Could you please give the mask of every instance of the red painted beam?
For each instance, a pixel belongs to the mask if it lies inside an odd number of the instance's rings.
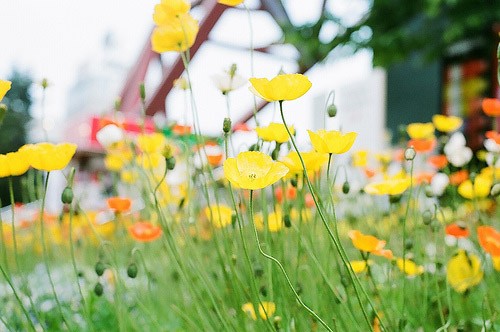
[[[164,72],[163,78],[159,86],[155,91],[147,102],[146,107],[146,115],[152,115],[160,111],[165,111],[165,100],[172,88],[174,80],[181,76],[184,70],[184,66],[181,57],[179,55],[172,66]],[[190,50],[191,59],[193,58],[201,46],[208,38],[208,36],[214,26],[223,13],[228,7],[217,3],[216,0],[207,0],[201,4],[206,7],[206,15],[201,21],[199,31],[196,39]]]

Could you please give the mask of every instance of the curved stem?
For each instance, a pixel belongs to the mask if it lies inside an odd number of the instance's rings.
[[[274,262],[279,268],[283,274],[289,287],[292,291],[296,299],[304,309],[305,309],[326,328],[328,331],[333,332],[333,331],[317,314],[304,303],[299,295],[296,291],[291,282],[286,271],[281,263],[274,257],[264,252],[262,248],[258,237],[258,233],[256,228],[255,223],[252,222],[254,234],[259,251],[261,255],[270,260]],[[253,220],[253,190],[250,190],[250,205],[249,207],[251,220]]]

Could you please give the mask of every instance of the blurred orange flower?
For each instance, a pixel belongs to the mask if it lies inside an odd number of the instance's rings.
[[[127,198],[117,197],[111,197],[107,199],[107,203],[108,207],[116,212],[125,212],[129,210],[130,210],[131,204],[131,200]]]
[[[427,162],[435,168],[438,169],[442,169],[446,167],[448,163],[448,161],[445,155],[434,155],[428,157]]]
[[[497,144],[500,144],[500,133],[493,131],[487,131],[485,137],[486,135],[486,138],[494,140]]]
[[[354,246],[358,249],[365,252],[374,252],[382,250],[386,243],[386,241],[381,240],[371,235],[366,235],[357,230],[352,230],[348,232],[349,239],[350,238]]]
[[[495,98],[484,98],[482,102],[482,107],[485,114],[492,117],[496,117],[500,116],[500,100],[499,100]]]
[[[455,223],[448,225],[445,229],[445,234],[453,236],[457,238],[463,238],[468,237],[470,233],[469,232],[468,228],[464,226],[462,226],[456,223]]]
[[[159,238],[162,234],[162,229],[158,226],[152,224],[152,223],[144,221],[140,221],[142,222],[137,222],[133,224],[133,225],[129,227],[129,231],[133,239],[139,242],[150,242],[155,240]]]
[[[480,244],[486,252],[491,254],[493,256],[500,256],[500,234],[497,230],[490,226],[480,226],[477,228],[477,232]]]
[[[450,174],[449,179],[450,177],[450,184],[454,185],[458,185],[468,179],[469,175],[468,171],[466,170],[461,170],[454,173]]]
[[[436,142],[435,138],[429,138],[427,139],[412,139],[408,142],[407,146],[409,147],[413,147],[417,153],[418,152],[424,153],[432,151],[435,147],[436,146]]]

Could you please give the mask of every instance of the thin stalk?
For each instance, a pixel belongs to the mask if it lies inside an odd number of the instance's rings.
[[[3,259],[7,273],[8,274],[10,274],[8,265],[7,250],[4,232],[4,228],[3,225],[4,225],[0,212],[0,234],[2,245],[2,253]],[[1,202],[1,198],[0,201],[0,206],[2,206]]]
[[[328,331],[333,332],[333,330],[311,309],[304,303],[299,295],[296,291],[291,282],[286,271],[281,263],[274,257],[264,252],[262,248],[259,240],[258,233],[255,224],[256,223],[252,223],[255,237],[258,248],[261,255],[270,260],[274,262],[279,268],[284,276],[289,287],[292,291],[296,299],[305,310],[309,312],[309,314],[319,321]],[[253,221],[253,190],[250,190],[250,201],[249,203],[250,217]]]

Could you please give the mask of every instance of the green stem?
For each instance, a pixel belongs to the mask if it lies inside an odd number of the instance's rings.
[[[404,319],[406,315],[406,244],[407,234],[406,223],[409,213],[411,203],[413,188],[413,171],[414,163],[411,159],[410,172],[410,185],[409,192],[408,201],[406,209],[405,216],[403,219],[403,246],[402,250],[403,252],[403,271],[402,275],[403,279],[402,281],[403,285],[402,290],[402,295],[403,299],[402,306],[402,318]]]
[[[319,321],[328,331],[333,332],[333,331],[317,314],[304,303],[299,295],[296,291],[291,282],[286,271],[281,263],[274,257],[264,252],[262,248],[259,240],[258,233],[256,228],[255,223],[252,223],[257,246],[261,255],[270,260],[274,262],[279,268],[284,276],[289,287],[292,291],[296,299],[305,310],[309,312],[309,314]],[[250,216],[251,220],[253,220],[253,190],[250,190],[250,200],[249,204]]]

